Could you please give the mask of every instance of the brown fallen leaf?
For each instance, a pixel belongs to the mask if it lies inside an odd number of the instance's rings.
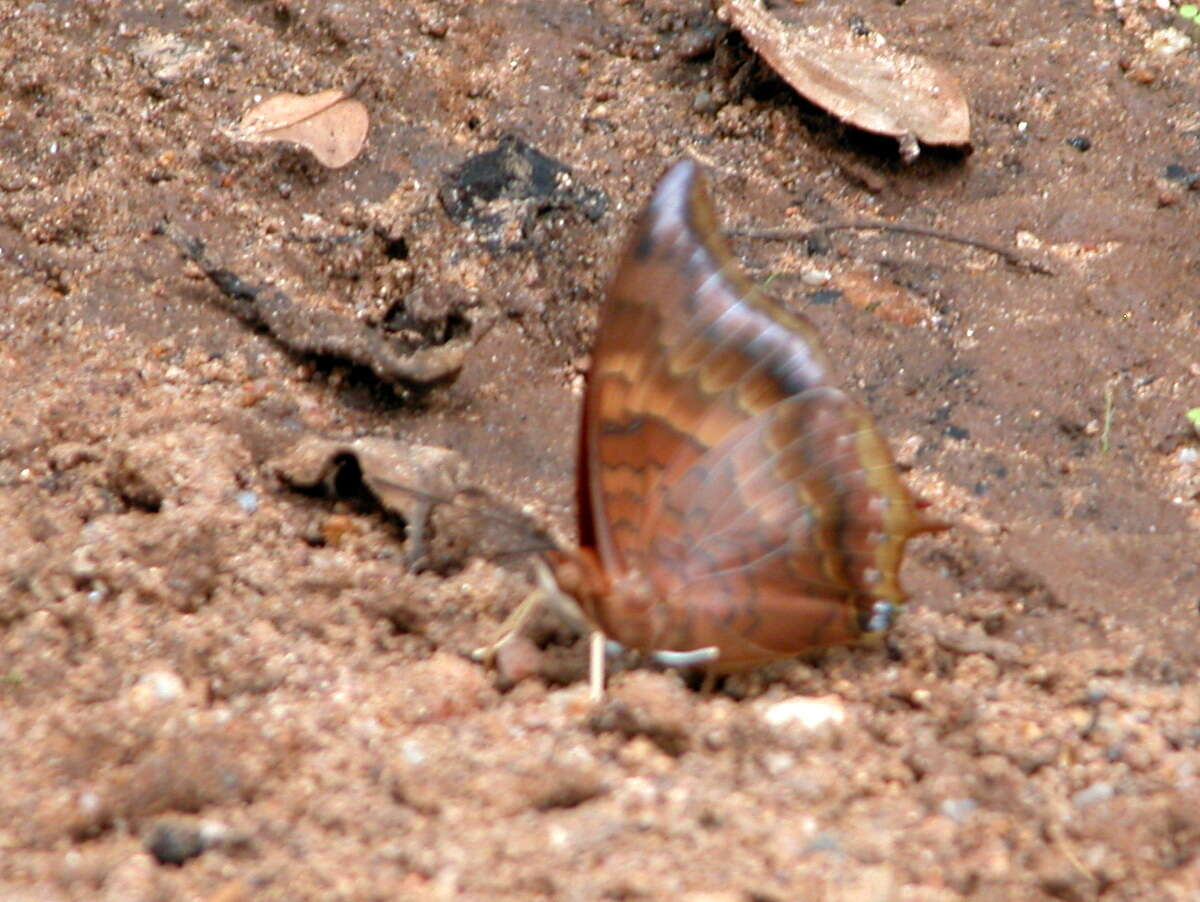
[[[528,515],[472,484],[468,463],[456,452],[441,447],[414,445],[380,438],[331,439],[309,436],[299,441],[286,455],[273,461],[272,468],[289,485],[303,489],[323,487],[332,495],[354,494],[356,479],[384,510],[406,522],[407,562],[413,572],[430,569],[441,572],[461,566],[467,558],[521,560],[527,553],[552,547],[554,541]],[[351,462],[354,479],[347,478],[345,467]]]
[[[929,145],[970,146],[969,106],[957,78],[925,59],[891,49],[876,32],[860,36],[837,24],[803,24],[793,10],[787,19],[768,11],[761,0],[724,0],[718,3],[717,16],[740,31],[750,46],[796,91],[850,125],[871,132],[897,138],[902,158],[909,163],[919,155],[918,141]]]
[[[924,320],[928,313],[924,306],[909,292],[887,277],[861,270],[853,270],[835,275],[831,284],[841,291],[848,302],[861,309],[903,326],[913,326]]]
[[[334,169],[342,167],[357,157],[365,143],[369,124],[369,116],[366,106],[352,96],[353,90],[333,89],[310,95],[303,95],[285,92],[274,95],[251,107],[229,134],[235,140],[257,143],[281,141],[296,144],[310,151],[322,165]]]

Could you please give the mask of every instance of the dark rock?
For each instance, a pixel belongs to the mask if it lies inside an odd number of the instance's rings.
[[[200,856],[206,849],[206,843],[197,824],[175,821],[159,821],[153,825],[143,842],[144,847],[160,864],[183,865],[187,860]]]
[[[830,305],[834,303],[842,297],[842,291],[835,289],[822,289],[808,294],[807,298],[810,303],[818,305]]]
[[[495,149],[471,157],[446,174],[438,194],[447,215],[454,221],[472,228],[486,247],[494,252],[516,250],[529,246],[536,220],[553,211],[576,211],[592,222],[597,222],[607,209],[608,200],[603,191],[581,185],[567,166],[539,151],[519,138],[511,135],[502,138]]]

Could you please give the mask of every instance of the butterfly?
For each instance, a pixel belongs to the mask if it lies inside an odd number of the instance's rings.
[[[769,298],[742,273],[720,232],[704,179],[696,163],[684,160],[667,171],[636,221],[603,305],[585,390],[578,467],[580,546],[545,550],[537,561],[538,588],[510,617],[500,641],[478,652],[486,658],[517,633],[531,613],[546,602],[593,631],[592,692],[601,691],[604,637],[672,664],[703,664],[711,675],[736,671],[819,647],[848,643],[887,628],[905,597],[898,574],[906,543],[917,533],[945,528],[924,514],[903,483],[869,412],[832,382],[830,367],[812,323]]]

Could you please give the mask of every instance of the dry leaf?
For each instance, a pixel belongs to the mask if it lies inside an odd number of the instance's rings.
[[[864,130],[898,138],[902,158],[909,163],[919,154],[918,140],[927,144],[970,147],[969,107],[958,79],[925,59],[893,50],[875,32],[861,37],[836,24],[806,25],[794,20],[785,21],[768,12],[761,0],[727,0],[719,7],[718,16],[738,29],[752,48],[799,93],[847,123]]]
[[[364,104],[343,90],[333,89],[310,95],[301,95],[286,92],[274,95],[249,109],[229,135],[237,140],[258,143],[281,141],[296,144],[309,150],[323,166],[336,169],[348,164],[359,154],[365,142],[369,123],[369,114]]]
[[[832,283],[843,295],[848,302],[861,309],[904,326],[913,326],[921,322],[929,314],[921,302],[909,292],[887,277],[861,270],[853,270],[836,275]]]
[[[353,490],[353,480],[345,477],[344,466],[352,460],[359,482],[385,510],[400,517],[406,523],[407,561],[412,570],[432,569],[440,572],[460,566],[471,556],[519,563],[521,553],[554,547],[553,541],[530,516],[472,484],[468,463],[455,451],[439,447],[415,445],[380,438],[332,439],[309,436],[300,440],[286,455],[272,462],[273,469],[289,484],[305,490],[322,486],[336,495]]]

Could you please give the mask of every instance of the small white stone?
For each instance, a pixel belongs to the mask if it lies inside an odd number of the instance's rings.
[[[145,674],[139,679],[135,689],[140,690],[150,696],[154,701],[162,703],[172,701],[178,698],[183,694],[185,687],[181,677],[169,671],[152,671]]]
[[[762,715],[765,722],[770,726],[778,728],[786,728],[797,727],[809,730],[813,730],[826,726],[837,726],[844,723],[847,716],[845,706],[838,696],[812,697],[800,696],[774,703],[764,709]]]
[[[1174,56],[1189,49],[1192,44],[1192,39],[1185,33],[1173,27],[1166,27],[1155,32],[1144,42],[1147,51],[1165,56]]]
[[[1115,791],[1111,784],[1104,782],[1097,782],[1075,793],[1071,798],[1072,803],[1077,807],[1086,807],[1099,802],[1107,801],[1114,797]]]
[[[426,751],[422,743],[414,739],[408,739],[401,743],[399,747],[400,754],[409,765],[418,766],[424,764],[427,759]]]
[[[939,806],[939,813],[960,824],[967,822],[978,808],[978,803],[968,798],[944,799]]]
[[[779,777],[793,769],[797,763],[792,755],[785,752],[772,752],[766,754],[763,759],[763,765],[768,774],[773,777]]]
[[[206,849],[217,847],[228,842],[234,834],[228,826],[222,822],[214,820],[202,820],[199,825],[198,832],[201,845]]]
[[[90,816],[95,814],[101,808],[101,800],[97,793],[91,790],[85,790],[80,795],[78,799],[78,804],[80,811]]]

